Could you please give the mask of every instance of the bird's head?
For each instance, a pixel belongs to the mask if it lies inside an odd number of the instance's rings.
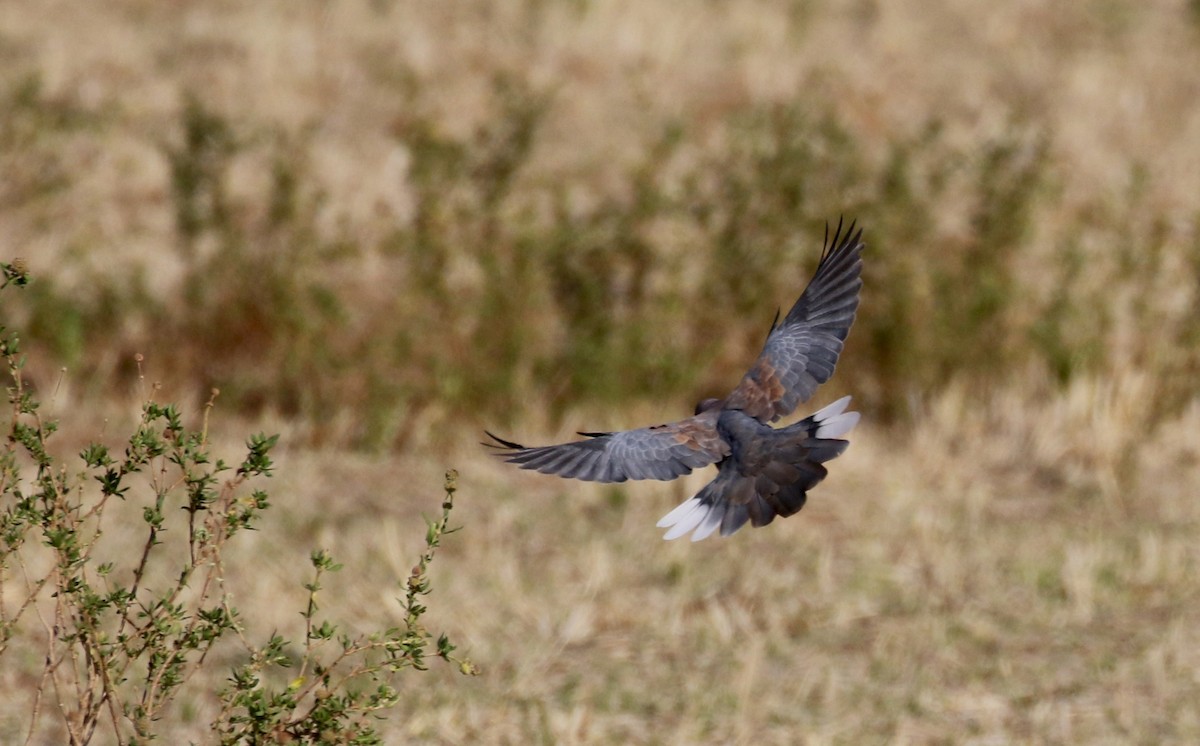
[[[723,400],[715,398],[708,398],[701,401],[696,405],[694,414],[697,415],[721,407],[723,404]]]

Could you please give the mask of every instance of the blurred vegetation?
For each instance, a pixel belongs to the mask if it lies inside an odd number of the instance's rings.
[[[0,325],[29,331],[22,386],[65,426],[46,448],[54,490],[43,491],[27,427],[8,484],[77,506],[102,496],[80,451],[104,443],[119,462],[147,390],[192,415],[154,430],[166,444],[191,442],[214,386],[223,412],[284,435],[270,504],[284,534],[231,540],[224,569],[246,638],[214,649],[153,727],[177,741],[310,739],[334,723],[375,728],[384,742],[796,742],[986,742],[1200,743],[1197,504],[1200,352],[1199,3],[1006,4],[833,2],[617,3],[150,3],[113,0],[96,4],[8,4],[0,49],[0,261],[26,257],[32,286],[0,298]],[[869,420],[803,517],[714,546],[647,544],[655,520],[705,475],[667,485],[593,487],[515,474],[477,453],[465,456],[472,528],[427,575],[412,522],[425,503],[392,487],[436,479],[440,454],[466,447],[481,424],[539,440],[560,431],[640,425],[729,390],[758,350],[776,308],[789,306],[813,270],[826,223],[857,218],[868,238],[864,304],[838,372],[814,406],[851,392]],[[143,549],[155,518],[153,481],[186,467],[168,462],[130,478],[127,499],[107,502],[102,555],[66,570],[86,584],[21,594],[58,565],[39,527],[62,512],[40,510],[19,553],[40,565],[9,564],[5,609],[35,597],[8,649],[0,732],[25,738],[29,702],[50,732],[63,714],[45,671],[54,607],[131,588],[128,562],[99,579],[98,564]],[[390,685],[386,666],[454,654],[413,617],[427,602],[486,669],[482,679],[403,676]],[[82,628],[58,650],[99,650],[128,675],[107,696],[136,695],[148,666]],[[188,511],[169,509],[150,560],[187,559]],[[170,561],[117,603],[139,614],[178,584]],[[143,652],[197,661],[205,640],[157,635]],[[364,680],[330,697],[346,635]],[[100,713],[103,735],[136,725],[113,710]],[[243,453],[214,430],[213,456]],[[137,627],[180,616],[160,604]],[[384,459],[347,452],[347,445],[393,452]]]
[[[97,351],[154,352],[153,340],[172,340],[153,356],[157,377],[192,382],[198,399],[214,385],[251,413],[266,408],[313,423],[314,438],[338,437],[371,447],[400,445],[412,421],[421,414],[508,423],[531,401],[544,402],[555,419],[569,406],[601,407],[641,399],[685,399],[724,393],[756,352],[776,307],[791,304],[815,265],[825,224],[844,215],[865,227],[868,245],[864,301],[836,382],[882,420],[903,423],[921,400],[953,380],[981,390],[1021,375],[1063,386],[1079,375],[1111,373],[1131,365],[1161,379],[1160,410],[1191,397],[1200,348],[1200,246],[1186,244],[1142,199],[1151,175],[1131,162],[1128,193],[1098,196],[1082,207],[1064,205],[1053,131],[1013,118],[1005,133],[968,147],[951,143],[938,119],[884,143],[861,141],[819,97],[755,106],[720,123],[723,138],[704,137],[684,122],[666,123],[611,195],[589,201],[575,198],[588,184],[543,180],[526,170],[539,145],[539,126],[557,98],[520,78],[505,74],[492,82],[492,117],[468,136],[454,136],[422,110],[420,92],[410,83],[398,97],[393,136],[407,155],[412,214],[371,243],[346,220],[318,223],[324,188],[310,175],[311,136],[231,120],[194,93],[183,94],[175,131],[161,136],[183,281],[169,298],[139,266],[83,287],[43,277],[30,295],[33,328],[65,365],[95,371],[88,386],[109,387],[121,364],[102,362]],[[72,174],[54,155],[54,133],[83,126],[104,127],[102,120],[42,95],[36,76],[0,93],[0,160],[16,169],[0,196],[0,206],[53,197]],[[266,164],[270,175],[257,191],[232,190],[233,171],[244,164]],[[357,412],[360,424],[350,433],[323,432],[321,425],[343,411]],[[1163,302],[1166,283],[1189,298],[1185,304]]]

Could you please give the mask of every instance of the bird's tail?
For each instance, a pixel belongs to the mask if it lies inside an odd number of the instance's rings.
[[[825,478],[827,470],[823,464],[842,454],[850,444],[839,437],[849,432],[859,420],[859,412],[845,412],[851,400],[847,395],[794,425],[772,432],[769,459],[755,475],[742,475],[731,459],[720,463],[718,476],[696,495],[678,506],[659,521],[657,527],[669,529],[663,538],[671,540],[692,532],[692,541],[699,541],[719,530],[722,536],[732,534],[749,521],[756,527],[768,524],[777,516],[787,517],[796,513],[804,506],[808,491]]]
[[[860,419],[860,413],[846,411],[851,401],[851,396],[845,396],[821,409],[803,420],[780,430],[784,433],[803,433],[817,439],[837,439],[851,431]]]

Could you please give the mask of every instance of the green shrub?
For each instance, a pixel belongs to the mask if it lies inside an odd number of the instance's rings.
[[[208,655],[219,643],[242,643],[249,660],[233,670],[228,688],[219,695],[220,714],[213,726],[221,744],[273,741],[378,743],[371,716],[398,703],[393,675],[407,668],[422,669],[433,637],[423,626],[421,597],[431,591],[426,571],[448,526],[455,486],[453,473],[448,473],[441,518],[428,524],[426,547],[404,587],[402,625],[359,637],[339,632],[337,624],[319,615],[315,599],[323,574],[341,569],[325,552],[313,551],[314,577],[306,588],[304,641],[298,648],[277,634],[261,647],[251,645],[226,586],[226,577],[250,569],[230,566],[225,548],[233,538],[257,527],[270,504],[267,493],[256,485],[273,471],[270,454],[279,436],[252,435],[240,464],[228,464],[211,456],[208,421],[217,393],[212,394],[198,427],[188,426],[180,409],[148,400],[122,454],[96,441],[82,449],[79,468],[54,455],[49,444],[58,424],[43,415],[40,402],[23,377],[24,360],[17,335],[0,326],[0,351],[11,379],[9,436],[0,448],[0,644],[0,662],[13,663],[13,642],[40,647],[42,664],[28,718],[31,737],[54,712],[69,744],[86,744],[101,730],[120,743],[143,743],[157,736],[160,719],[200,670],[217,664]],[[105,541],[117,504],[140,511],[144,540],[134,544]],[[453,656],[454,645],[443,635],[433,642],[433,653],[473,673],[471,662]],[[28,282],[22,264],[2,264],[3,288]],[[276,686],[277,673],[297,660],[300,666],[291,682]]]

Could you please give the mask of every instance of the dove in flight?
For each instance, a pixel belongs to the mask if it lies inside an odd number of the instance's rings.
[[[487,433],[501,458],[520,467],[569,478],[608,483],[637,479],[671,480],[714,463],[718,466],[716,478],[657,522],[668,540],[691,533],[694,542],[720,531],[721,536],[731,535],[748,522],[758,528],[800,511],[809,491],[828,475],[824,464],[842,454],[850,444],[842,438],[858,423],[860,413],[847,411],[851,397],[845,396],[793,425],[775,429],[770,424],[791,413],[831,377],[856,313],[861,285],[863,235],[852,222],[844,233],[840,221],[831,241],[827,228],[824,248],[813,278],[782,321],[775,319],[761,354],[727,398],[700,401],[692,418],[616,433],[580,433],[586,439],[555,445],[530,448]]]

